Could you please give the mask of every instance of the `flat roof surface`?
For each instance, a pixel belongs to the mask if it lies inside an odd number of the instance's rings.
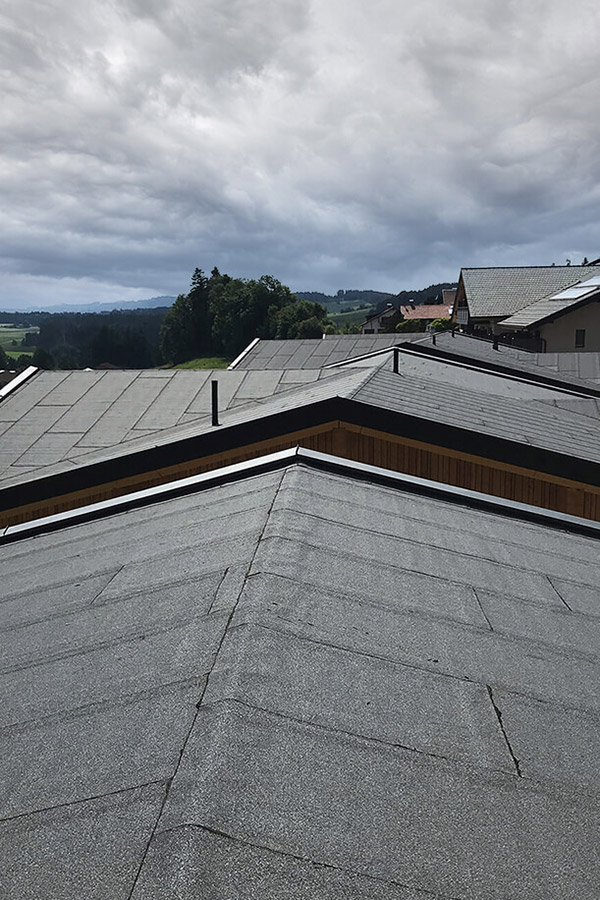
[[[544,370],[552,370],[546,374],[563,382],[567,386],[571,385],[577,388],[577,382],[590,382],[596,385],[600,385],[600,352],[534,353],[502,343],[498,343],[498,349],[494,351],[492,342],[464,334],[456,333],[454,339],[448,332],[436,335],[436,349],[451,353],[511,367],[518,372],[534,374],[544,374]],[[431,335],[417,342],[426,347],[433,347]]]
[[[431,496],[294,466],[0,547],[3,777],[0,831],[3,896],[10,900],[116,900],[302,898],[394,900],[503,900],[512,896],[534,900],[596,900],[599,895],[600,570],[597,540]]]

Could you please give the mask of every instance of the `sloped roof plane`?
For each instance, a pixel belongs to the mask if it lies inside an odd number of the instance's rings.
[[[598,266],[539,266],[529,267],[462,268],[461,272],[470,318],[506,317],[541,299],[566,288],[582,280],[598,275]]]
[[[1,858],[4,897],[113,900],[121,896],[136,900],[310,897],[383,900],[526,897],[530,900],[596,900],[600,889],[597,755],[600,718],[598,646],[598,526],[587,522],[582,532],[531,509],[527,519],[491,497],[487,506],[432,485],[424,495],[404,479],[336,462],[331,471],[321,470],[307,455],[267,473],[251,467],[238,480],[122,511],[0,546],[3,620]]]
[[[577,283],[550,296],[525,307],[501,322],[502,327],[524,329],[541,325],[545,320],[550,320],[586,303],[600,296],[600,276],[596,276]]]

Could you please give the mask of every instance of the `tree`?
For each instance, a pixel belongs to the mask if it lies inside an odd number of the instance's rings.
[[[41,369],[49,370],[55,368],[55,362],[51,354],[46,350],[42,348],[36,348],[32,357],[31,364]]]
[[[326,309],[318,303],[301,300],[287,305],[271,314],[271,322],[272,336],[278,339],[292,339],[321,337],[328,323],[326,318],[327,314]]]
[[[431,329],[437,332],[449,330],[451,326],[451,318],[442,317],[432,320],[430,324]]]
[[[212,334],[213,338],[213,352],[235,357],[254,337],[267,338],[274,336],[276,317],[279,310],[286,306],[297,302],[290,289],[271,276],[266,275],[256,280],[230,279],[215,283],[211,289],[211,310],[213,318]]]
[[[160,352],[165,361],[175,364],[200,356],[210,354],[212,341],[212,319],[210,307],[210,282],[214,280],[221,280],[220,274],[215,268],[211,280],[209,280],[200,268],[196,268],[191,279],[191,288],[187,295],[179,295],[166,314],[160,331]]]
[[[6,354],[2,345],[0,345],[0,368],[4,369],[7,368],[8,364],[8,360]]]

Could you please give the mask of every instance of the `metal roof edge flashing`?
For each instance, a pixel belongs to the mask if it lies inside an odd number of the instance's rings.
[[[15,391],[19,387],[28,380],[37,372],[39,371],[37,367],[33,366],[30,366],[18,374],[0,390],[0,402]]]
[[[494,513],[533,522],[562,530],[571,531],[600,539],[600,522],[518,502],[452,485],[434,481],[346,459],[299,447],[296,461],[327,471],[351,474],[358,479],[373,482],[393,488],[401,488],[413,493],[430,497],[438,497],[448,501],[481,509]]]
[[[298,455],[300,448],[296,447],[196,475],[126,494],[107,500],[15,525],[0,528],[0,545],[54,531],[118,513],[148,505],[159,500],[169,500],[235,481],[254,474],[261,474],[275,470],[294,461]]]
[[[370,359],[377,356],[381,356],[392,352],[396,345],[390,345],[389,347],[369,352],[369,353],[354,357],[350,357],[344,360],[339,361],[335,363],[330,363],[322,367],[325,370],[350,366],[355,363]]]
[[[259,342],[260,338],[256,337],[251,342],[229,365],[226,370],[234,370],[236,367],[242,360],[256,345]]]
[[[479,492],[394,471],[296,446],[292,448],[133,493],[73,510],[18,525],[8,526],[0,530],[0,545],[36,536],[148,505],[159,500],[169,500],[239,480],[249,476],[270,472],[295,463],[335,474],[349,475],[357,479],[431,498],[436,498],[500,515],[594,538],[600,539],[600,522],[526,504]]]

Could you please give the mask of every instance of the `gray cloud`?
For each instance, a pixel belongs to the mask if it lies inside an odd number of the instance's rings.
[[[461,265],[526,264],[600,255],[600,173],[597,54],[600,16],[592,2],[582,0],[575,12],[567,2],[455,0],[451,8],[440,0],[401,5],[393,0],[210,0],[125,0],[74,5],[61,0],[23,4],[9,1],[0,39],[5,75],[0,179],[4,199],[0,216],[2,305],[139,297],[185,290],[195,265],[253,277],[268,271],[299,290],[371,287],[392,290],[455,278]]]

